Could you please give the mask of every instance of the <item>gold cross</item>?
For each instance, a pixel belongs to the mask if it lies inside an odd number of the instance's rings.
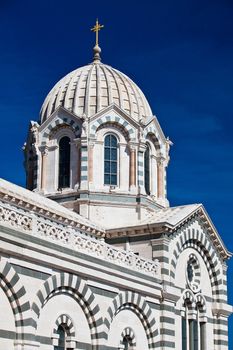
[[[91,31],[95,32],[96,34],[96,46],[98,46],[98,33],[104,26],[105,25],[100,25],[98,21],[98,19],[96,19],[96,23],[94,27],[90,29],[92,30]]]

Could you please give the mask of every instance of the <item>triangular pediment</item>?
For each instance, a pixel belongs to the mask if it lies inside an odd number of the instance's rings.
[[[202,204],[194,204],[192,205],[188,205],[168,208],[160,210],[156,214],[151,217],[149,221],[150,225],[159,225],[167,230],[170,234],[176,233],[178,229],[183,229],[181,228],[195,218],[197,220],[203,232],[207,232],[214,246],[219,253],[223,259],[229,259],[232,255],[227,249],[224,244],[218,232],[208,214]]]
[[[112,103],[112,104],[105,108],[101,110],[94,115],[90,118],[90,122],[92,123],[98,119],[109,114],[110,112],[114,112],[115,113],[119,116],[121,117],[135,128],[139,128],[139,123],[133,118],[123,110],[117,105],[114,103]]]
[[[62,119],[66,124],[66,118],[70,120],[72,120],[76,123],[81,124],[82,118],[76,115],[65,108],[61,106],[59,106],[50,116],[40,127],[39,130],[41,132],[45,130],[52,122],[58,119]]]
[[[205,209],[202,204],[194,204],[188,205],[165,208],[157,210],[151,213],[150,217],[144,220],[138,222],[136,226],[120,227],[107,231],[107,236],[110,237],[116,236],[124,232],[128,235],[146,234],[149,227],[151,234],[152,232],[156,235],[160,235],[164,233],[171,235],[176,234],[178,230],[182,229],[193,220],[197,220],[199,225],[203,232],[206,232],[210,238],[216,250],[223,259],[225,260],[231,257],[232,255],[227,249],[224,244],[218,232]]]
[[[154,126],[157,131],[159,135],[161,140],[164,142],[166,141],[166,137],[165,136],[158,120],[156,116],[155,115],[153,116],[148,119],[147,120],[145,124],[144,129],[148,129],[152,126]]]

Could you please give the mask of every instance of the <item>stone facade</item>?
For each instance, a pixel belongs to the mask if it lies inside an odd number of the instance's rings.
[[[97,55],[93,63],[70,73],[57,84],[48,95],[42,107],[40,122],[30,122],[27,142],[24,147],[28,189],[24,189],[0,179],[0,313],[0,350],[69,350],[73,349],[124,350],[174,349],[179,350],[228,350],[228,318],[233,308],[227,303],[227,259],[231,257],[203,206],[198,204],[175,207],[169,207],[166,188],[166,170],[169,160],[170,140],[165,137],[142,91],[124,74],[102,63]]]

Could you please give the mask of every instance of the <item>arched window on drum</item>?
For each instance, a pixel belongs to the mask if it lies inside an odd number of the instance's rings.
[[[118,175],[117,177],[118,169],[118,154],[117,150],[118,148],[118,144],[116,136],[112,134],[109,134],[105,137],[104,142],[104,184],[107,185],[117,186],[118,180]]]
[[[151,181],[150,176],[150,148],[148,144],[146,146],[146,150],[144,154],[144,178],[145,190],[146,194],[150,195],[151,190],[150,181]]]
[[[70,187],[70,138],[66,136],[65,136],[60,139],[59,144],[59,170],[58,187],[59,189],[66,188]]]

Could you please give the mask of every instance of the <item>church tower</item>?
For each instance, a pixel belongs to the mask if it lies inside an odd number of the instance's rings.
[[[98,44],[98,32],[101,28],[98,21],[93,29],[97,33],[93,59],[92,63],[74,70],[63,78],[52,88],[42,105],[39,122],[31,122],[27,142],[25,146],[25,159],[27,178],[27,188],[40,193],[56,201],[90,219],[109,227],[118,224],[131,224],[148,217],[156,210],[168,206],[166,187],[166,170],[169,160],[169,149],[171,142],[165,137],[157,119],[153,114],[146,98],[141,90],[129,77],[108,65],[102,63],[100,56],[101,50]]]
[[[28,138],[24,148],[28,190],[0,179],[0,312],[5,316],[0,318],[0,338],[1,350],[74,350],[81,349],[104,350],[228,350],[228,318],[233,311],[227,300],[227,261],[231,256],[202,204],[193,204],[169,207],[166,189],[166,170],[169,160],[169,150],[171,143],[164,135],[143,93],[133,81],[121,72],[101,62],[98,33],[102,26],[97,22],[93,29],[96,34],[93,62],[70,73],[58,82],[50,92],[43,103],[39,121],[30,123]]]

